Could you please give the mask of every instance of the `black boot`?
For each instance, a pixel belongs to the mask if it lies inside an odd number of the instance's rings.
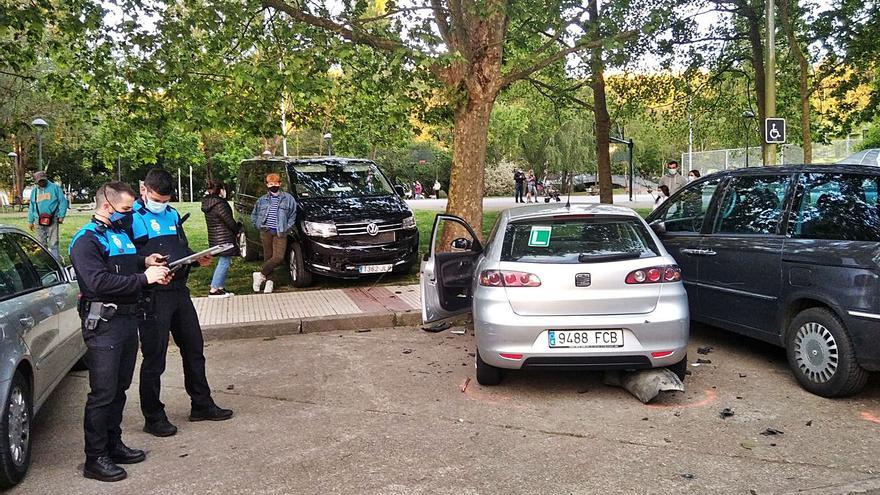
[[[175,435],[177,432],[177,427],[169,422],[166,417],[156,421],[149,421],[145,422],[144,431],[158,437],[167,437]]]
[[[118,466],[107,455],[95,458],[87,458],[86,462],[83,469],[83,473],[84,477],[105,482],[111,482],[120,481],[126,478],[127,474],[125,470]]]
[[[202,410],[192,409],[188,420],[193,422],[198,421],[203,421],[207,420],[214,421],[221,421],[229,419],[233,416],[233,411],[229,409],[224,409],[214,405],[210,407]]]
[[[110,457],[113,462],[117,464],[135,464],[141,462],[145,459],[146,455],[143,450],[130,448],[120,441],[110,451]]]

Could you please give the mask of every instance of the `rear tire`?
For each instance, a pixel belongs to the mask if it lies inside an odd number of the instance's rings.
[[[289,270],[292,283],[293,286],[299,288],[309,287],[313,281],[312,273],[305,268],[301,245],[297,242],[293,242],[289,253]]]
[[[5,399],[0,420],[0,487],[7,488],[18,484],[26,474],[31,460],[31,435],[33,411],[32,399],[29,385],[21,373],[16,371],[10,383],[9,391]]]
[[[687,354],[685,354],[684,358],[679,362],[669,366],[667,368],[678,376],[681,381],[684,382],[686,375],[687,365],[688,363],[687,358]]]
[[[481,357],[478,350],[475,357],[477,382],[481,385],[488,386],[494,386],[499,384],[502,379],[502,369],[490,365],[484,362]]]
[[[789,364],[797,380],[803,388],[814,394],[825,397],[840,397],[854,394],[860,391],[867,382],[869,374],[857,363],[853,344],[843,324],[834,313],[825,308],[810,308],[799,313],[790,324],[786,338],[786,347]]]
[[[242,258],[246,261],[253,261],[257,259],[257,251],[248,245],[246,233],[242,230],[238,235],[238,241],[240,253]]]

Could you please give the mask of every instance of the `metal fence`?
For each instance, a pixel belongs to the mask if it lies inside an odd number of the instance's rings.
[[[685,171],[696,169],[703,175],[723,170],[746,167],[746,148],[736,148],[694,152],[690,154],[682,153],[681,164]],[[814,144],[812,163],[834,163],[856,152],[863,139],[842,139],[840,140],[833,140],[828,144]],[[792,144],[777,146],[777,163],[781,165],[803,163],[804,157],[803,150],[800,146]],[[748,166],[758,166],[762,165],[761,147],[749,147],[748,152]]]

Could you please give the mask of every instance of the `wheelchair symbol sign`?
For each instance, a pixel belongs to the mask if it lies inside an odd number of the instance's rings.
[[[766,144],[784,144],[786,141],[786,123],[784,118],[765,118],[765,131],[764,135]]]

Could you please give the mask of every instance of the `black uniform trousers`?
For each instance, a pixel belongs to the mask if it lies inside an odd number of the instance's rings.
[[[140,337],[143,359],[140,370],[140,381],[139,385],[141,408],[145,418],[148,423],[167,419],[163,404],[160,399],[161,377],[166,367],[166,357],[170,334],[179,349],[182,357],[185,389],[190,397],[192,409],[203,410],[214,405],[206,376],[203,336],[198,319],[189,291],[185,285],[181,284],[177,287],[172,289],[145,291],[141,297],[153,299],[147,305],[147,318],[140,321]]]
[[[85,453],[88,458],[107,456],[117,444],[121,442],[121,422],[126,399],[126,392],[131,383],[136,361],[138,345],[138,318],[134,315],[122,315],[118,314],[106,321],[100,321],[94,330],[88,330],[83,322],[83,336],[87,346],[86,361],[89,371],[90,392],[87,397],[84,417]]]

